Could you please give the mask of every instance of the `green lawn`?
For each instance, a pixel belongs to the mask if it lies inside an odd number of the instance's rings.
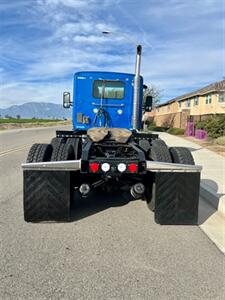
[[[0,119],[0,124],[13,123],[42,123],[55,122],[62,121],[64,120],[56,119],[21,119],[14,118],[10,119]]]

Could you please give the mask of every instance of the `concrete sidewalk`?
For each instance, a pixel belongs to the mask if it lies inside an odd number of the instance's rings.
[[[195,160],[195,164],[204,166],[201,175],[201,188],[200,193],[201,197],[210,202],[217,211],[225,217],[225,158],[211,151],[181,137],[179,137],[162,132],[157,132],[160,138],[166,142],[168,146],[180,146],[189,148]]]

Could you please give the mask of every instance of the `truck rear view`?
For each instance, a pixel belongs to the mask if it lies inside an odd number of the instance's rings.
[[[158,135],[141,131],[143,87],[143,79],[140,75],[141,45],[137,49],[135,74],[108,72],[79,72],[74,75],[74,92],[72,101],[69,92],[64,92],[64,108],[73,108],[73,129],[69,131],[57,131],[55,136],[49,144],[34,144],[29,151],[26,163],[22,165],[24,180],[24,217],[27,222],[50,221],[70,221],[71,202],[76,200],[76,195],[82,198],[89,197],[91,190],[105,190],[109,192],[113,190],[127,191],[135,199],[145,199],[150,210],[154,211],[156,222],[160,224],[196,224],[198,217],[198,204],[201,166],[194,166],[194,161],[189,150],[182,147],[174,147],[168,148],[164,141],[158,138]],[[148,98],[144,107],[147,112],[151,109],[151,98]]]

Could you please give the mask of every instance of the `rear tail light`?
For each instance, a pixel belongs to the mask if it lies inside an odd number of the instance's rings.
[[[89,167],[91,172],[93,173],[97,173],[99,169],[99,164],[95,162],[91,163],[90,162]]]
[[[120,173],[121,171],[121,173],[125,171],[126,169],[126,164],[122,163],[118,164],[117,168]]]
[[[103,163],[101,166],[102,171],[104,172],[108,172],[110,169],[110,164],[108,163]]]
[[[138,168],[137,164],[131,163],[133,164],[129,164],[128,166],[128,170],[132,173],[133,173],[137,172]]]
[[[107,162],[103,163],[94,162],[90,162],[89,165],[89,171],[92,173],[97,173],[100,171],[101,171],[105,173],[109,172],[111,170],[112,172],[116,171],[116,169],[121,173],[127,171],[131,173],[137,173],[138,169],[138,164],[136,163],[124,164],[126,163],[120,163],[116,166],[118,167],[112,166],[108,163]]]

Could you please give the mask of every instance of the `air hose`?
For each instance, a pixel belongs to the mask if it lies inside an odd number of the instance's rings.
[[[97,124],[98,117],[100,120],[100,128],[102,125],[102,117],[104,117],[104,121],[103,125],[104,127],[108,127],[110,124],[109,125],[110,119],[110,117],[107,111],[101,107],[102,108],[99,108],[95,116],[94,122],[94,126],[98,125]]]

